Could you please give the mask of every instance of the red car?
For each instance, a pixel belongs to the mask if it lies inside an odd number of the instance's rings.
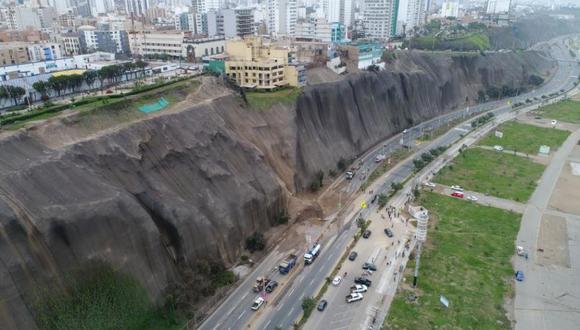
[[[451,195],[451,196],[459,198],[464,198],[464,194],[461,192],[453,192]]]

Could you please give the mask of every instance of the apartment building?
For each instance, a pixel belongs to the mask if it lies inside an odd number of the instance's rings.
[[[396,35],[396,30],[399,2],[399,0],[363,0],[363,14],[364,20],[365,36],[370,38],[386,40]]]
[[[90,26],[82,26],[78,28],[81,33],[80,38],[80,45],[81,49],[85,49],[88,51],[100,51],[114,53],[121,53],[130,54],[130,46],[127,32],[123,30],[98,30],[94,27]]]
[[[0,43],[0,65],[4,65],[19,64],[30,62],[30,58],[27,50],[28,43],[22,42],[11,42],[7,43]]]
[[[208,36],[212,37],[215,36],[224,36],[228,38],[239,36],[241,37],[254,34],[254,14],[252,9],[248,8],[240,8],[236,9],[230,9],[210,10],[207,14],[207,18]]]
[[[28,44],[27,48],[29,55],[30,61],[34,62],[41,61],[50,61],[62,58],[63,56],[63,52],[62,45],[58,43],[35,43],[33,44]]]
[[[130,36],[132,54],[146,57],[164,55],[175,58],[182,58],[190,61],[194,61],[203,57],[224,53],[225,49],[225,37],[196,38],[190,32],[176,31],[146,31],[133,34]]]
[[[69,33],[70,34],[66,34],[62,35],[62,39],[63,51],[66,56],[80,55],[84,52],[81,46],[81,38],[79,34]]]
[[[228,78],[239,86],[245,88],[263,90],[272,90],[284,86],[293,86],[297,87],[305,85],[305,70],[303,66],[294,64],[289,62],[291,55],[287,49],[264,43],[262,38],[257,37],[234,40],[228,40],[226,44],[226,53],[229,58],[225,63],[226,74]]]

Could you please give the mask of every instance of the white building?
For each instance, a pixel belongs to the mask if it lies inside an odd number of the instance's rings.
[[[218,10],[222,7],[223,1],[219,0],[192,0],[192,4],[195,12],[198,13],[203,14],[207,14],[208,11],[213,10]]]
[[[82,52],[80,40],[80,37],[77,35],[63,35],[62,37],[63,51],[64,55],[67,56],[80,55]]]
[[[125,11],[128,15],[133,14],[136,16],[145,16],[147,12],[147,11],[150,7],[150,0],[124,0],[125,2]]]
[[[241,37],[254,34],[254,17],[253,10],[248,8],[238,8],[236,9],[221,9],[217,11],[213,10],[208,11],[207,16],[208,36],[212,37],[215,36],[224,36],[228,38],[239,36]]]
[[[363,15],[365,31],[365,35],[371,38],[384,39],[388,39],[396,35],[397,18],[398,10],[398,0],[364,0],[363,5]]]
[[[441,12],[441,16],[444,17],[452,17],[456,18],[459,17],[459,2],[453,1],[444,1],[442,5]]]
[[[42,61],[49,61],[59,59],[63,57],[62,45],[57,43],[36,43],[34,44],[29,44],[27,48],[30,60],[33,62]]]
[[[353,9],[353,0],[328,0],[328,22],[338,22],[343,23],[346,27],[350,26],[353,19],[354,10]]]
[[[511,0],[488,0],[487,4],[486,13],[489,14],[502,14],[509,13],[510,11],[511,4]]]
[[[297,0],[268,0],[268,10],[267,25],[269,33],[276,35],[289,35],[291,36],[295,34],[295,28],[297,20]]]
[[[331,24],[327,22],[326,18],[317,18],[297,23],[295,37],[297,38],[319,40],[325,42],[331,42],[332,34]]]
[[[426,20],[426,5],[425,0],[408,0],[407,12],[406,25],[406,31],[411,31],[414,27],[419,27],[425,24]]]

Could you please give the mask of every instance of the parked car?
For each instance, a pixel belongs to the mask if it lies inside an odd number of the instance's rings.
[[[375,264],[369,262],[365,262],[362,267],[364,270],[368,270],[375,271],[377,270],[376,265],[373,265]]]
[[[352,180],[354,178],[355,174],[355,172],[353,171],[348,171],[344,174],[346,174],[346,179],[348,180]]]
[[[432,188],[436,187],[436,186],[434,183],[430,182],[426,182],[425,181],[424,186]]]
[[[453,197],[460,198],[464,198],[464,194],[461,192],[456,191],[452,193],[451,196]]]
[[[363,295],[360,293],[352,293],[346,296],[346,302],[349,303],[350,303],[362,300],[363,299]]]
[[[341,282],[342,281],[342,277],[337,275],[333,280],[332,283],[334,286],[338,286]]]
[[[451,188],[451,190],[461,192],[465,191],[464,190],[461,186],[456,185],[452,185]]]
[[[369,279],[365,277],[356,277],[354,281],[355,284],[359,284],[366,285],[368,287],[370,287],[372,283],[373,282]]]
[[[371,230],[367,230],[369,229],[365,230],[362,236],[366,239],[370,237],[371,233],[372,233]]]
[[[499,145],[496,145],[492,148],[495,148],[493,149],[500,152],[504,150],[504,149],[503,147]]]
[[[392,238],[394,236],[392,231],[390,230],[392,229],[386,228],[385,227],[384,231],[386,235],[390,238]]]
[[[470,195],[465,198],[470,201],[477,201],[478,199],[476,196]]]
[[[251,307],[252,310],[257,311],[265,302],[265,300],[261,297],[258,296],[254,301]]]
[[[514,275],[515,279],[520,282],[524,280],[524,273],[521,271],[516,271]]]
[[[356,284],[349,289],[351,289],[351,293],[363,293],[367,291],[368,289],[369,288],[365,285]]]
[[[349,254],[348,260],[349,259],[350,261],[354,261],[357,258],[358,254],[357,252],[353,251]]]
[[[386,159],[386,156],[382,154],[380,154],[375,157],[375,162],[378,163],[379,163]]]
[[[552,120],[551,123],[552,126],[556,126],[558,122],[557,120]]]
[[[406,134],[408,131],[408,129],[404,129],[403,132],[403,134]]]
[[[278,286],[278,282],[273,280],[272,280],[266,285],[265,290],[265,291],[269,293],[273,292],[276,287]]]
[[[321,300],[318,305],[317,308],[317,310],[322,312],[323,311],[324,311],[327,306],[328,303],[327,300]]]

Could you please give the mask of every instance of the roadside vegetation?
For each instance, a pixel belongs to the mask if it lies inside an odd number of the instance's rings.
[[[429,151],[429,152],[422,153],[420,157],[413,160],[414,168],[415,172],[419,172],[421,170],[436,158],[444,152],[447,148],[446,146],[439,146],[441,147],[434,148],[430,150]]]
[[[520,202],[526,202],[533,192],[540,177],[544,170],[544,166],[522,157],[516,156],[510,154],[476,148],[464,149],[453,163],[442,168],[433,180],[436,182],[447,185],[460,185],[466,189]]]
[[[547,118],[559,120],[565,122],[580,124],[580,101],[566,100],[542,108],[538,111]]]
[[[570,135],[569,131],[560,130],[551,128],[547,128],[510,121],[499,126],[497,130],[503,133],[503,137],[499,138],[495,136],[494,132],[491,132],[483,139],[478,143],[481,145],[491,146],[500,145],[506,150],[536,155],[541,145],[545,145],[550,146],[551,150],[556,150],[566,139]]]
[[[185,322],[176,318],[174,309],[170,306],[163,310],[157,309],[151,302],[145,289],[133,278],[129,276],[104,265],[98,264],[86,268],[82,271],[73,272],[69,277],[63,279],[65,289],[55,286],[45,287],[39,292],[34,309],[38,324],[41,329],[162,329],[180,329],[184,327]]]
[[[511,212],[467,202],[428,192],[421,193],[420,204],[429,210],[431,217],[428,238],[421,256],[421,264],[417,290],[405,285],[399,289],[393,301],[387,318],[383,326],[384,329],[435,329],[439,328],[466,329],[511,329],[510,322],[506,317],[503,306],[505,297],[513,296],[511,285],[513,270],[510,259],[514,251],[514,245],[520,222],[520,216]],[[444,307],[439,300],[441,295],[449,300],[449,308]],[[413,273],[408,270],[405,283],[413,283]],[[408,269],[414,269],[415,258],[409,262]]]
[[[116,121],[120,122],[134,118],[145,116],[145,114],[138,111],[138,107],[142,105],[158,101],[158,98],[163,97],[172,104],[182,100],[187,94],[196,89],[199,85],[199,81],[187,78],[165,82],[161,82],[152,85],[138,87],[128,93],[112,95],[84,97],[69,104],[54,104],[47,102],[41,107],[20,114],[16,113],[0,117],[0,124],[3,128],[12,129],[17,129],[22,127],[27,123],[33,121],[47,119],[58,115],[65,110],[75,110],[83,115],[98,115],[101,113],[105,113]]]
[[[251,108],[258,110],[266,110],[270,108],[276,104],[291,104],[295,103],[295,102],[302,91],[300,88],[296,88],[288,87],[275,91],[269,92],[247,91],[243,93],[247,101]]]

